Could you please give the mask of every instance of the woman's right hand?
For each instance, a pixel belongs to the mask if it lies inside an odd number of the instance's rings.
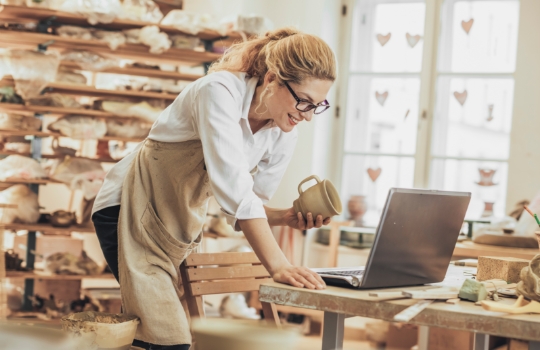
[[[308,268],[290,265],[288,265],[276,271],[272,276],[275,282],[289,284],[295,287],[313,289],[325,289],[326,285],[325,283],[319,275]]]

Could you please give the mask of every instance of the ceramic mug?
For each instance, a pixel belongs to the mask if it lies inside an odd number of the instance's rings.
[[[312,175],[303,180],[298,186],[299,198],[293,202],[293,207],[296,213],[301,212],[306,219],[307,213],[311,212],[314,219],[319,215],[322,215],[323,219],[341,214],[342,210],[341,200],[335,187],[329,180],[325,180],[321,181],[316,175]],[[302,185],[312,179],[316,180],[317,184],[312,186],[305,191],[302,190]]]

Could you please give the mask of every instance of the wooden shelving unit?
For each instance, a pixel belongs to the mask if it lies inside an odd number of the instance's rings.
[[[203,31],[195,35],[203,41],[201,48],[194,50],[172,48],[161,54],[153,54],[149,52],[149,47],[141,44],[125,44],[112,51],[105,41],[85,40],[63,37],[52,34],[53,30],[40,28],[41,32],[25,32],[0,29],[0,48],[37,50],[38,45],[48,43],[47,50],[61,53],[70,50],[86,50],[108,57],[130,60],[148,65],[170,64],[174,66],[186,65],[190,67],[201,65],[208,69],[209,64],[219,58],[221,54],[212,52],[214,43],[222,47],[242,38],[236,33],[230,33],[225,37],[214,31]],[[4,5],[0,7],[0,20],[11,23],[48,22],[53,27],[64,25],[72,25],[84,27],[93,27],[108,30],[119,30],[138,28],[156,24],[126,20],[115,20],[108,24],[100,23],[94,26],[90,25],[84,16],[75,14],[41,8]],[[131,100],[163,99],[171,103],[178,94],[127,90],[123,91],[98,89],[92,86],[61,83],[54,82],[47,85],[43,93],[57,93],[78,96]],[[22,230],[28,231],[26,265],[29,269],[33,269],[35,257],[31,252],[36,249],[36,233],[66,235],[76,232],[95,233],[93,226],[73,226],[66,228],[58,228],[48,224],[4,224],[4,229],[17,231]],[[10,104],[0,102],[0,111],[29,115],[43,115],[60,116],[73,114],[105,118],[132,118],[98,110]],[[154,78],[193,81],[201,77],[198,75],[181,73],[177,71],[166,71],[128,65],[128,66],[109,68],[101,72],[108,73],[149,77]],[[74,280],[90,278],[115,278],[111,275],[88,276],[46,275],[32,270],[32,272],[8,272],[8,278],[23,278],[25,282],[24,310],[31,310],[29,295],[33,295],[34,279]],[[32,153],[26,155],[36,158],[56,158],[61,156],[41,153],[42,137],[66,137],[57,133],[42,131],[0,130],[0,136],[28,136],[32,141]],[[39,186],[57,182],[45,179],[33,180],[10,179],[4,183],[27,183],[37,192]],[[138,142],[143,139],[107,136],[99,139],[105,141],[115,141]],[[157,24],[160,30],[169,34],[189,34],[174,28]],[[85,70],[75,62],[62,61],[60,66],[72,69]],[[0,86],[14,86],[14,81],[10,78],[5,78],[0,82]],[[99,161],[115,162],[111,159],[95,159]],[[9,152],[0,152],[0,154],[14,154]]]
[[[13,178],[9,178],[2,181],[0,181],[0,183],[15,184],[33,184],[46,185],[52,183],[58,184],[59,182],[53,180],[47,179],[27,179]]]
[[[115,163],[119,161],[111,158],[93,158],[87,157],[74,156],[69,158],[78,159],[84,159],[97,161],[103,163]],[[18,155],[22,156],[31,157],[31,153],[22,153],[7,151],[0,150],[0,155]],[[64,155],[56,154],[43,154],[42,153],[41,158],[46,159],[61,159],[65,157]]]
[[[66,25],[70,25],[86,27],[90,26],[86,18],[82,15],[58,11],[42,8],[34,8],[9,5],[4,5],[0,13],[0,19],[9,19],[13,20],[28,19],[39,21],[46,20],[53,16],[57,17],[54,22]],[[180,34],[192,36],[192,34],[176,29],[176,28],[153,23],[120,19],[116,19],[110,23],[99,23],[94,26],[102,29],[117,30],[140,28],[149,25],[157,25],[161,31],[171,34]],[[203,40],[216,40],[224,38],[224,36],[215,31],[209,30],[204,30],[195,35]],[[241,36],[237,33],[233,32],[226,35],[229,39],[240,40]]]

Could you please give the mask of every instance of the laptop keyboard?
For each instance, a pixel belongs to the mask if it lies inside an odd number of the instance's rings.
[[[341,276],[362,276],[365,270],[352,270],[348,271],[332,271],[320,272],[326,275]]]

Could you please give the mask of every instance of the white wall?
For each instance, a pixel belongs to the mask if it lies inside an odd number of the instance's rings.
[[[508,188],[506,208],[507,212],[511,211],[519,200],[532,198],[540,189],[540,62],[540,22],[538,18],[540,14],[540,0],[521,0],[520,11],[520,17],[515,83],[514,106],[510,148]]]
[[[184,4],[185,10],[203,13],[210,13],[219,18],[240,14],[252,14],[263,15],[272,21],[275,28],[286,26],[294,26],[308,33],[320,36],[336,51],[338,46],[339,34],[339,21],[341,14],[341,2],[336,0],[313,0],[309,1],[291,0],[186,0]],[[330,162],[332,155],[330,151],[335,127],[335,111],[333,107],[321,115],[315,116],[312,122],[308,123],[304,122],[298,126],[299,134],[298,143],[293,157],[286,173],[276,193],[269,204],[274,207],[292,207],[292,201],[298,197],[297,186],[301,180],[312,174],[316,174],[323,178],[327,178],[331,176],[327,166]],[[334,87],[327,98],[331,104],[336,105],[336,95]]]

